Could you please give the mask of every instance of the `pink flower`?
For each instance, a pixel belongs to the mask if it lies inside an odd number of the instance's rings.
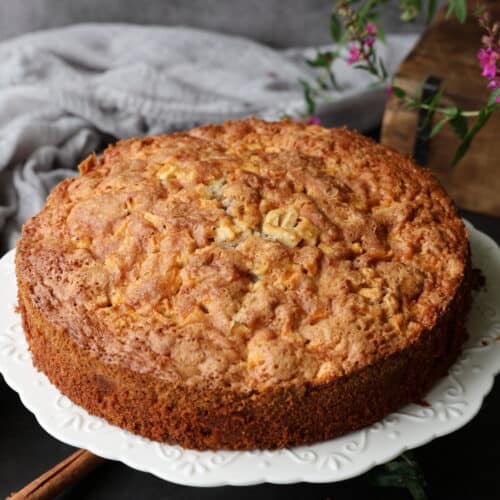
[[[377,26],[372,22],[367,22],[365,26],[365,30],[368,35],[364,38],[363,43],[369,47],[373,46],[376,40],[377,32]]]
[[[493,22],[489,13],[486,11],[479,17],[479,24],[486,32],[481,41],[484,47],[479,50],[477,55],[482,71],[482,75],[488,79],[488,88],[496,92],[500,87],[500,24],[497,22]],[[495,102],[500,103],[500,95],[495,97]]]
[[[318,116],[314,115],[304,115],[297,117],[292,120],[296,123],[299,123],[309,125],[321,125],[321,120]]]
[[[376,36],[377,32],[377,26],[372,22],[367,22],[365,26],[365,29],[367,33],[371,35]]]
[[[477,57],[479,61],[481,66],[482,66],[488,62],[490,58],[492,52],[492,48],[490,47],[486,47],[488,48],[481,48],[478,52]]]
[[[347,63],[351,65],[357,62],[361,57],[361,52],[359,48],[358,48],[353,44],[352,44],[349,50],[349,58],[347,59]]]
[[[392,85],[388,85],[385,89],[385,93],[389,96],[392,95],[393,91]]]
[[[373,46],[377,38],[370,36],[366,38],[365,37],[364,44],[365,44],[369,47]]]
[[[306,117],[305,124],[308,125],[321,125],[321,120],[318,116],[312,115],[310,115]]]
[[[482,76],[483,76],[491,80],[495,78],[497,71],[497,62],[499,59],[499,53],[494,50],[490,47],[480,49],[477,55],[479,61],[482,68]]]

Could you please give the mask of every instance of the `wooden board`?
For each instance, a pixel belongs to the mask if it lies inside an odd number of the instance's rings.
[[[466,23],[462,25],[455,19],[445,19],[444,8],[439,12],[435,20],[397,71],[395,85],[414,95],[429,76],[434,76],[442,80],[445,90],[443,103],[460,106],[465,109],[479,109],[488,98],[487,80],[482,75],[476,53],[481,47],[482,31],[472,13],[473,1]],[[459,142],[448,125],[429,143],[427,165],[437,176],[459,207],[474,211],[500,216],[500,111],[494,113],[485,127],[479,132],[466,156],[453,168],[449,167],[449,163]],[[413,156],[417,131],[418,111],[403,109],[398,99],[393,96],[388,99],[382,125],[381,142],[405,154]],[[484,2],[495,19],[500,20],[500,2],[491,0]]]

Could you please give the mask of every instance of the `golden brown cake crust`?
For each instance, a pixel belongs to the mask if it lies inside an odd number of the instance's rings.
[[[80,165],[81,176],[62,182],[51,194],[43,211],[26,223],[16,252],[20,307],[34,362],[64,393],[91,412],[147,437],[197,448],[229,448],[278,447],[330,438],[374,421],[403,404],[423,395],[456,357],[463,339],[463,322],[469,294],[469,255],[466,231],[452,203],[430,173],[415,166],[410,160],[349,130],[250,119],[203,127],[184,133],[126,140],[108,148],[101,158],[90,157]]]

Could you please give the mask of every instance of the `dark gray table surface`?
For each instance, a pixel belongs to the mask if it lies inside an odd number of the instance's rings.
[[[497,425],[500,420],[500,385],[498,381],[487,397],[479,414],[466,426],[450,435],[437,439],[415,451],[416,456],[424,471],[428,484],[428,494],[430,499],[500,499],[500,432]],[[339,483],[314,485],[303,483],[292,485],[263,485],[248,487],[195,488],[176,485],[159,479],[149,474],[133,470],[120,463],[110,461],[95,471],[84,480],[60,497],[64,499],[203,499],[236,498],[241,499],[325,499],[340,500],[358,498],[383,499],[405,499],[410,497],[405,490],[372,487],[364,476]],[[32,414],[23,406],[15,392],[10,389],[0,376],[0,499],[23,486],[73,452],[74,448],[66,445],[49,436],[38,424]],[[478,228],[491,236],[500,244],[500,219],[465,212],[464,216]]]

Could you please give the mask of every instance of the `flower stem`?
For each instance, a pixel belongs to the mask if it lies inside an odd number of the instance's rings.
[[[446,114],[448,112],[448,108],[440,107],[435,107],[418,101],[412,100],[407,100],[406,102],[413,105],[413,107],[427,110],[435,112],[442,114]],[[481,111],[461,111],[461,115],[465,117],[475,117],[479,115]]]

